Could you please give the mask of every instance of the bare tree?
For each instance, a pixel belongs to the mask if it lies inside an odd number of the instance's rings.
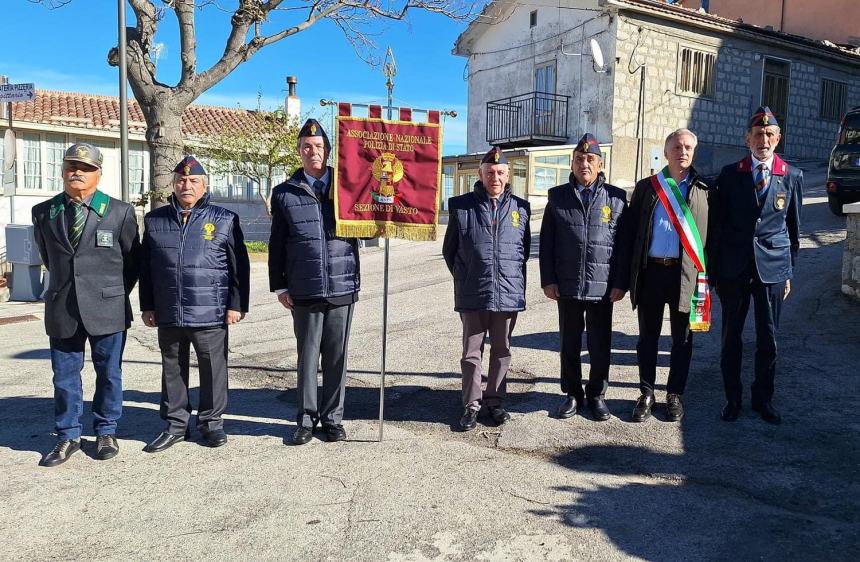
[[[288,173],[302,164],[296,149],[298,133],[301,127],[298,119],[289,117],[283,110],[265,111],[261,110],[261,102],[259,94],[257,110],[249,113],[250,119],[241,124],[229,126],[215,134],[205,136],[200,138],[198,143],[191,144],[186,152],[194,152],[200,156],[211,159],[208,170],[210,174],[241,174],[255,182],[257,193],[265,205],[267,212],[271,215],[270,194],[266,192],[266,187],[271,188],[274,178],[284,172]]]
[[[157,193],[169,193],[172,168],[182,155],[183,145],[180,123],[183,110],[203,93],[217,84],[240,65],[248,61],[263,48],[303,31],[323,20],[334,21],[361,58],[373,62],[367,55],[373,46],[369,32],[380,20],[403,20],[410,10],[425,10],[456,19],[470,18],[476,6],[476,0],[231,0],[128,0],[138,24],[127,32],[128,80],[147,123],[146,139],[151,153],[150,165],[151,189]],[[197,64],[197,30],[195,24],[195,11],[204,8],[219,9],[229,15],[231,28],[226,38],[223,56],[209,68],[201,71]],[[158,81],[152,56],[158,25],[168,14],[172,14],[179,24],[181,73],[178,83],[171,85]],[[53,7],[63,6],[72,0],[29,0]],[[119,65],[118,48],[113,48],[108,55],[108,63],[113,66]]]

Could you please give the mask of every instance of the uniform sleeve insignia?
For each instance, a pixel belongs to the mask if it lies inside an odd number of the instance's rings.
[[[602,214],[601,218],[602,222],[606,223],[610,222],[611,216],[611,208],[608,206],[603,206],[601,210]]]
[[[216,229],[215,225],[212,223],[204,223],[203,228],[204,232],[203,239],[209,241],[213,240],[213,234]]]

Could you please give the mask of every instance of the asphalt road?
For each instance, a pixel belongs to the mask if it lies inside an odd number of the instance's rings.
[[[362,291],[353,322],[345,424],[350,441],[334,445],[316,439],[302,448],[283,444],[294,428],[295,346],[290,316],[267,291],[264,264],[253,267],[252,312],[231,334],[231,393],[226,426],[231,441],[219,450],[185,442],[155,456],[140,449],[163,428],[157,410],[161,366],[154,331],[134,323],[125,354],[125,412],[119,428],[121,455],[107,462],[94,461],[92,436],[81,453],[54,470],[37,467],[38,458],[53,445],[50,361],[41,321],[0,322],[2,369],[0,386],[0,559],[104,559],[475,560],[714,560],[855,559],[860,539],[860,424],[854,414],[858,392],[857,359],[860,355],[860,307],[838,291],[846,220],[829,214],[820,174],[809,173],[803,220],[803,242],[792,293],[784,307],[775,403],[784,415],[782,426],[768,426],[746,408],[737,424],[721,423],[722,388],[718,365],[719,330],[696,335],[692,371],[684,398],[687,414],[680,423],[663,422],[663,387],[659,387],[657,416],[639,425],[628,421],[638,390],[635,353],[636,321],[627,299],[616,305],[609,405],[615,417],[601,424],[579,415],[564,421],[548,417],[559,401],[557,312],[539,289],[536,249],[529,265],[528,309],[517,321],[508,405],[514,419],[501,428],[484,421],[468,435],[451,431],[460,414],[460,322],[453,310],[452,284],[440,254],[441,243],[392,242],[384,442],[378,442],[383,252],[375,249],[362,255]],[[40,306],[2,304],[0,319],[40,314]],[[666,323],[659,360],[658,385],[665,383],[669,343]],[[750,383],[754,342],[750,324],[746,336],[745,384]],[[86,366],[85,395],[93,393],[93,372]],[[91,422],[87,401],[85,431]]]

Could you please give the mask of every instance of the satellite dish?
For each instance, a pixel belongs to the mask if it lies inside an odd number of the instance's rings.
[[[16,158],[16,148],[15,135],[12,129],[6,129],[4,136],[4,168],[7,170],[11,170],[14,166]]]
[[[595,66],[598,71],[603,70],[604,66],[604,59],[602,51],[600,46],[596,40],[593,37],[590,41],[590,50]]]

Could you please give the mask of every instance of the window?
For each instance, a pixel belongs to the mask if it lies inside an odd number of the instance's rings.
[[[568,179],[571,167],[571,157],[569,153],[568,154],[558,155],[536,156],[534,159],[534,173],[533,192],[537,194],[545,194],[552,187],[565,183]]]
[[[838,143],[843,144],[860,145],[860,115],[854,114],[845,118],[841,126]]]
[[[129,195],[142,195],[144,192],[144,149],[142,143],[130,143],[128,155],[129,160],[128,165],[128,175]]]
[[[244,175],[237,173],[233,173],[228,176],[230,191],[229,198],[236,200],[250,200],[252,193],[252,182]]]
[[[530,12],[529,17],[529,24],[530,28],[532,28],[536,27],[537,23],[537,10],[534,10]]]
[[[209,178],[209,189],[212,197],[221,199],[225,199],[229,197],[229,188],[227,175],[222,173],[214,173],[210,171]],[[206,170],[211,170],[212,166],[210,162]]]
[[[443,165],[442,170],[442,192],[441,199],[442,209],[448,211],[448,199],[454,195],[454,178],[456,167],[453,165]]]
[[[65,150],[65,137],[62,135],[45,135],[45,150],[46,160],[45,175],[47,189],[57,191],[63,189],[62,172],[63,157]]]
[[[845,83],[826,79],[823,79],[821,85],[820,110],[820,117],[824,119],[838,121],[845,112],[847,105],[847,84]]]
[[[526,197],[527,177],[527,161],[520,159],[522,160],[515,160],[511,162],[510,182],[513,194],[524,198]]]
[[[716,55],[683,47],[680,50],[677,92],[707,97],[715,97],[715,67]]]
[[[42,189],[41,154],[41,144],[39,134],[27,133],[22,135],[23,149],[24,179],[24,188],[29,189]]]
[[[548,62],[535,67],[535,91],[547,93],[555,93],[555,62]]]

